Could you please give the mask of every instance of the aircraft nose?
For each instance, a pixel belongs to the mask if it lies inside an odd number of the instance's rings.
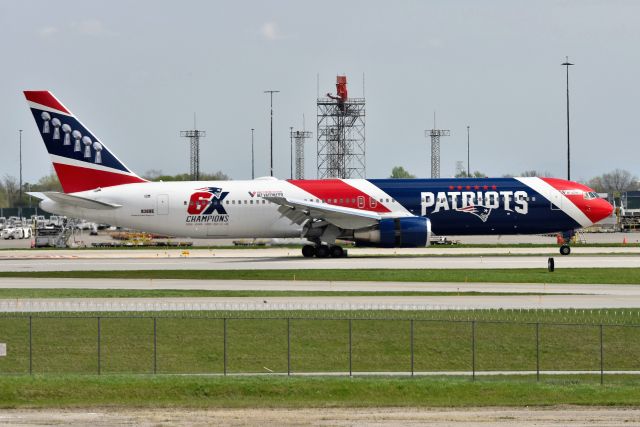
[[[590,220],[594,224],[606,218],[612,214],[614,208],[609,202],[603,199],[595,199],[586,203],[582,209],[587,216]]]
[[[608,217],[613,213],[614,207],[607,201],[603,199],[598,199],[598,203],[597,207],[598,215],[599,216],[596,220],[596,222],[600,221]]]

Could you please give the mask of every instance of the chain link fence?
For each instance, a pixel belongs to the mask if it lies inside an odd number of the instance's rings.
[[[281,318],[137,317],[21,316],[0,318],[0,344],[6,344],[6,354],[0,357],[0,374],[212,374],[365,375],[374,374],[397,375],[455,375],[475,377],[479,375],[530,375],[540,379],[540,375],[577,374],[598,375],[602,383],[606,374],[640,374],[640,325],[588,324],[463,320],[382,319],[342,318]]]

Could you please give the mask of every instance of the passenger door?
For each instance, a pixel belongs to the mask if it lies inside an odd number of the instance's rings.
[[[160,194],[157,198],[157,214],[160,215],[168,215],[169,213],[169,196],[166,194]]]

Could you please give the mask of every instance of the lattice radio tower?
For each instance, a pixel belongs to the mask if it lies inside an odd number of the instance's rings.
[[[190,142],[190,179],[198,182],[200,175],[200,159],[199,142],[200,138],[206,136],[206,131],[201,130],[197,130],[195,112],[194,115],[194,130],[189,130],[181,131],[179,136],[183,137],[188,138]]]
[[[301,131],[291,131],[291,137],[295,142],[295,170],[294,179],[305,179],[304,166],[304,145],[307,139],[312,136],[312,132],[303,130]]]
[[[329,94],[325,97],[317,99],[317,175],[318,179],[335,178],[366,178],[366,165],[365,156],[366,152],[365,135],[365,98],[349,98],[347,94],[347,81],[346,76],[337,76],[337,95]]]
[[[444,130],[436,128],[436,115],[434,111],[434,128],[430,130],[425,130],[425,137],[431,137],[431,178],[440,178],[440,136],[450,136],[450,130]]]

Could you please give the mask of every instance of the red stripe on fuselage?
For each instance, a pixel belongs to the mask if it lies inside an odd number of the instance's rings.
[[[70,165],[59,163],[53,163],[56,172],[65,193],[70,193],[83,191],[125,184],[147,182],[139,177],[117,173]]]
[[[25,96],[27,100],[50,108],[55,109],[68,114],[71,114],[50,92],[46,91],[24,91]]]
[[[349,185],[343,181],[338,179],[329,179],[327,180],[288,180],[288,182],[311,194],[316,198],[324,201],[329,204],[347,207],[380,213],[386,213],[391,211],[374,198],[356,188]],[[364,206],[358,202],[359,196],[364,202]]]

